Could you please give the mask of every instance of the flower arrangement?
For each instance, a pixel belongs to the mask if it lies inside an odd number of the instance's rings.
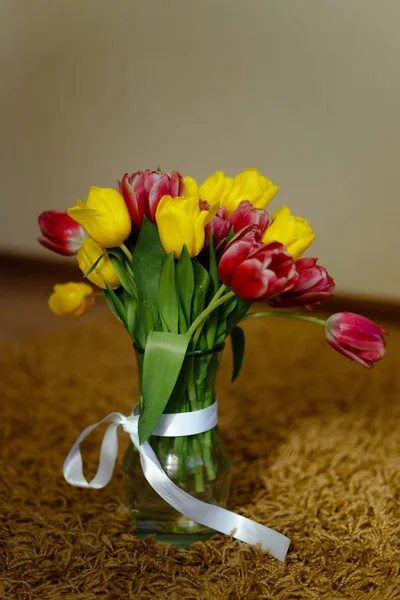
[[[85,279],[101,289],[111,310],[126,328],[141,356],[143,372],[138,426],[139,444],[144,444],[155,430],[164,412],[176,413],[207,408],[214,403],[213,390],[206,394],[208,370],[217,368],[217,364],[203,369],[185,368],[187,353],[206,352],[221,347],[227,337],[231,337],[233,353],[233,380],[238,376],[244,356],[245,338],[239,322],[246,319],[267,316],[301,319],[323,327],[328,343],[336,350],[369,369],[385,354],[384,330],[366,318],[350,313],[332,315],[327,321],[310,316],[280,310],[292,307],[304,307],[310,311],[315,304],[333,296],[334,280],[316,259],[302,257],[316,237],[306,219],[292,215],[288,207],[283,206],[271,214],[266,210],[279,188],[255,169],[247,169],[231,179],[219,170],[199,185],[192,177],[183,177],[176,171],[165,172],[145,170],[123,176],[118,183],[118,190],[91,187],[86,203],[78,200],[76,206],[63,213],[48,211],[40,215],[41,244],[57,253],[69,256],[75,254]],[[94,300],[94,290],[87,282],[56,284],[49,300],[50,309],[57,315],[75,319],[89,310]],[[204,472],[196,474],[196,492],[204,490],[204,477],[211,481],[215,476],[210,453],[211,438],[207,432],[191,436],[194,453],[204,458]],[[274,309],[263,312],[248,312],[255,300],[265,302]],[[177,438],[175,451],[180,454],[189,452],[189,441]],[[178,482],[181,488],[185,487],[185,471],[179,473]]]

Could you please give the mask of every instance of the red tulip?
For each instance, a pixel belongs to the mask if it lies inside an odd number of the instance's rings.
[[[124,199],[132,221],[139,227],[141,227],[145,216],[155,223],[155,216],[158,204],[161,198],[165,195],[169,195],[173,197],[182,196],[184,192],[184,184],[183,179],[179,173],[175,171],[171,171],[167,173],[163,173],[156,171],[145,170],[136,172],[131,175],[125,174],[119,183],[119,190]]]
[[[209,245],[210,232],[213,231],[213,238],[214,246],[217,251],[221,248],[226,240],[228,234],[231,227],[231,224],[227,218],[226,210],[224,207],[220,207],[217,212],[213,220],[205,226],[205,248]],[[209,205],[205,208],[209,209]]]
[[[237,234],[228,245],[221,257],[219,264],[219,275],[224,284],[230,287],[240,297],[249,300],[266,300],[292,287],[299,277],[296,271],[295,263],[282,244],[275,242],[264,244],[259,241],[261,235],[258,227],[252,227]]]
[[[236,209],[229,217],[229,222],[234,228],[235,233],[236,233],[249,226],[257,226],[262,234],[271,222],[271,220],[266,210],[256,208],[247,200],[243,200]]]
[[[248,200],[243,200],[232,214],[228,218],[227,212],[225,207],[221,207],[218,211],[215,218],[206,226],[206,245],[207,247],[210,231],[213,231],[214,244],[217,249],[221,248],[226,240],[228,234],[231,227],[233,227],[235,233],[238,233],[253,226],[263,233],[271,221],[267,211],[255,208]],[[205,202],[205,208],[210,208]]]
[[[371,321],[359,315],[348,312],[333,314],[326,322],[325,329],[326,337],[329,344],[337,351],[360,364],[369,369],[373,368],[373,363],[378,361],[384,357],[386,344],[383,337],[387,332]]]
[[[316,258],[302,258],[296,262],[296,269],[299,275],[297,283],[288,291],[283,293],[271,301],[271,305],[277,308],[283,308],[297,306],[301,306],[312,307],[310,305],[318,303],[333,296],[332,292],[335,285],[334,281],[324,267],[318,266]]]
[[[54,211],[46,211],[41,214],[38,219],[39,226],[43,237],[38,238],[39,243],[45,247],[59,254],[67,256],[71,256],[77,253],[81,246],[86,235],[83,228],[65,212],[61,212],[52,210]]]

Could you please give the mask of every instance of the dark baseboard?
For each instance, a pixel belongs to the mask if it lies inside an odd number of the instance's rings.
[[[53,279],[55,283],[71,280],[76,280],[82,277],[82,273],[77,264],[75,257],[61,257],[52,260],[37,255],[31,256],[13,253],[0,250],[0,271],[3,273],[28,276],[34,277],[40,280],[45,279]]]
[[[378,321],[383,320],[400,323],[400,299],[397,301],[391,298],[379,297],[372,297],[365,295],[356,296],[344,293],[337,293],[335,297],[327,301],[315,308],[313,312],[334,314],[340,312],[351,312],[360,314],[370,319]]]

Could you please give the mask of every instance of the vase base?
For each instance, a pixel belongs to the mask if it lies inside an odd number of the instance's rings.
[[[135,536],[140,539],[144,539],[150,536],[154,537],[155,541],[162,543],[167,543],[179,548],[189,548],[193,543],[198,542],[203,542],[208,540],[212,536],[217,532],[211,531],[203,533],[195,534],[173,534],[175,533],[156,534],[149,532],[144,532],[136,531]]]

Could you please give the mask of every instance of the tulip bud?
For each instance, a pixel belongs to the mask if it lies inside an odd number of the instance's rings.
[[[105,281],[107,282],[112,289],[118,288],[121,284],[109,257],[106,253],[101,259],[92,272],[87,275],[87,279],[102,289],[106,289]],[[100,246],[91,238],[86,238],[77,255],[78,265],[85,275],[101,255],[105,253],[105,249]]]
[[[325,268],[317,265],[317,258],[302,258],[296,262],[296,268],[299,278],[296,284],[288,291],[281,294],[269,303],[276,308],[284,308],[298,306],[312,307],[310,305],[318,303],[333,296],[333,290],[335,285],[334,281]]]
[[[119,182],[119,190],[124,199],[132,221],[139,227],[141,227],[145,216],[154,223],[158,204],[161,198],[165,195],[173,197],[183,196],[184,190],[184,181],[180,174],[176,171],[171,171],[167,173],[163,173],[156,171],[145,170],[136,172],[131,175],[125,174]]]
[[[266,230],[262,238],[263,243],[267,243],[273,241],[278,241],[284,245],[290,254],[295,260],[299,259],[304,252],[311,244],[315,238],[315,236],[307,220],[303,218],[297,217],[292,215],[288,207],[284,206],[273,213],[273,222]]]
[[[77,200],[77,206],[73,208],[68,209],[68,215],[83,227],[90,237],[104,248],[109,248],[121,245],[128,237],[131,231],[131,223],[128,211],[123,197],[115,190],[104,188],[91,187],[89,193],[86,205],[80,200]]]
[[[328,342],[334,349],[356,362],[369,369],[373,369],[374,363],[382,359],[385,354],[386,343],[382,335],[387,335],[387,332],[371,321],[359,315],[348,312],[333,314],[326,322],[325,329],[326,337]]]
[[[39,237],[38,240],[41,245],[59,254],[66,256],[71,256],[77,253],[82,244],[85,237],[85,233],[82,227],[65,212],[51,210],[41,213],[38,219],[39,226],[43,237]]]
[[[63,284],[56,284],[53,289],[53,292],[49,298],[48,303],[50,309],[55,315],[73,319],[81,316],[91,308],[94,304],[93,289],[87,283],[80,283],[70,282]]]
[[[260,233],[257,227],[242,231],[234,237],[222,254],[218,269],[219,275],[224,284],[232,288],[235,293],[243,299],[264,301],[292,287],[299,277],[296,271],[295,263],[282,244],[275,242],[264,244],[259,241]]]

